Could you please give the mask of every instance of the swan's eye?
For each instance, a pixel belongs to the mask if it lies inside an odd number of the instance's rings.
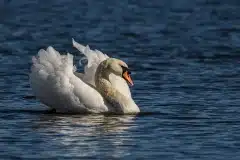
[[[121,73],[124,74],[127,70],[128,74],[132,74],[131,73],[129,70],[129,68],[122,66],[121,65],[122,69],[123,72]]]

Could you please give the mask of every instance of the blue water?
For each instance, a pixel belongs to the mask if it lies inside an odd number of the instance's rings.
[[[1,0],[0,5],[0,124],[0,159],[134,159],[158,159],[169,160],[173,159],[190,160],[240,160],[240,30],[240,0],[138,0],[124,0],[118,1],[104,0],[100,1],[88,0],[84,1],[62,0],[20,0]],[[82,44],[89,44],[91,48],[98,49],[111,56],[125,60],[133,70],[133,79],[135,84],[132,89],[133,97],[143,113],[136,116],[73,115],[53,114],[47,112],[48,108],[35,99],[25,97],[33,94],[29,85],[28,77],[31,65],[31,57],[37,54],[39,48],[45,48],[50,45],[62,52],[69,52],[79,57],[78,51],[71,46],[71,37]]]

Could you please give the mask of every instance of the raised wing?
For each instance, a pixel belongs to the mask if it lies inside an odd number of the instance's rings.
[[[101,62],[110,57],[98,50],[92,50],[88,47],[90,46],[84,46],[78,43],[73,39],[72,40],[73,46],[80,51],[80,53],[84,54],[87,58],[88,60],[88,64],[84,66],[84,74],[79,73],[75,73],[78,77],[82,78],[85,82],[95,86],[95,73],[98,66]],[[128,97],[131,97],[131,94],[128,85],[124,79],[120,77],[113,74],[111,74],[110,77],[113,86],[120,92],[124,95]]]
[[[84,81],[91,84],[95,86],[95,78],[94,80],[96,70],[99,64],[106,59],[109,58],[105,53],[104,55],[101,51],[97,50],[94,50],[94,51],[89,48],[89,46],[86,46],[86,47],[78,43],[73,39],[72,40],[73,46],[81,52],[79,53],[81,53],[86,56],[88,60],[88,64],[84,66],[84,75],[81,75]]]
[[[33,64],[31,70],[30,79],[30,83],[33,90],[37,98],[45,104],[52,108],[54,108],[58,111],[63,112],[82,112],[80,113],[89,112],[105,112],[109,109],[105,105],[102,96],[95,89],[91,87],[79,78],[74,75],[73,56],[70,54],[64,55],[60,55],[56,50],[49,46],[46,51],[42,49],[38,52],[38,56],[33,58]]]

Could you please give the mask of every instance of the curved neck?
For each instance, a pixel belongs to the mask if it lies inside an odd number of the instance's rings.
[[[98,67],[95,74],[95,80],[96,88],[101,94],[105,99],[111,106],[110,110],[113,112],[120,113],[127,113],[140,112],[137,110],[139,110],[135,103],[134,102],[131,98],[128,98],[122,94],[115,88],[113,87],[109,78],[110,70],[109,72],[107,68],[106,70],[106,60],[102,62],[101,62]]]

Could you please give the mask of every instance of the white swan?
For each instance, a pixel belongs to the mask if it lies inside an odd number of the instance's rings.
[[[30,75],[30,84],[36,97],[43,103],[51,108],[55,109],[57,112],[86,113],[101,113],[108,112],[120,114],[134,114],[140,112],[138,107],[133,100],[128,86],[126,80],[129,84],[134,85],[130,77],[130,72],[126,63],[120,60],[114,58],[110,58],[105,54],[97,50],[91,50],[87,45],[86,47],[78,43],[73,40],[73,46],[86,56],[88,60],[88,64],[84,68],[84,73],[77,73],[74,65],[73,67],[73,56],[70,54],[62,55],[50,46],[45,50],[41,49],[38,53],[38,57],[33,57],[33,63]]]

